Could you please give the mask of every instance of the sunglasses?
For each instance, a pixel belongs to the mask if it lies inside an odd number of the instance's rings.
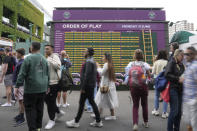
[[[191,53],[184,53],[185,56],[191,56],[193,54]]]

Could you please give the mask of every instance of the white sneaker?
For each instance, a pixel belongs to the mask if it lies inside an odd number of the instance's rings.
[[[57,103],[57,107],[59,107],[60,109],[61,105],[60,103],[59,103]]]
[[[64,104],[61,106],[65,108],[70,106],[70,104],[66,103],[67,104]]]
[[[67,121],[66,123],[67,127],[72,128],[78,128],[80,126],[79,123],[76,123],[75,120],[70,120],[72,121]]]
[[[133,129],[133,131],[137,131],[138,129],[138,125],[136,124],[134,124]]]
[[[166,115],[168,118],[169,115],[166,111]]]
[[[103,125],[102,121],[98,122],[94,121],[91,123],[90,122],[90,126],[97,127],[103,127]]]
[[[13,105],[10,103],[6,103],[0,106],[4,107],[11,107]]]
[[[59,111],[61,112],[56,114],[56,119],[54,120],[59,120],[61,117],[65,115],[65,112],[62,110]]]
[[[155,109],[152,111],[152,115],[159,116],[159,111]]]
[[[162,116],[163,120],[164,119],[168,118],[168,113],[164,113],[163,111]]]
[[[116,116],[109,116],[104,118],[106,119],[104,120],[116,120],[117,119]]]
[[[51,129],[55,126],[55,121],[49,120],[46,126],[45,125],[45,129],[48,129],[46,130]]]
[[[90,115],[90,117],[95,118],[96,117],[94,113]]]
[[[144,122],[143,125],[145,128],[149,128],[148,122]]]

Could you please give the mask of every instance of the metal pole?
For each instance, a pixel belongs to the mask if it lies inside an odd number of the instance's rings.
[[[29,24],[30,30],[30,45],[32,41],[32,30],[33,24],[31,23]]]

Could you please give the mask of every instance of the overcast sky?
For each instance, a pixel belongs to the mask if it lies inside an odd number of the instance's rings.
[[[197,29],[197,16],[196,12],[197,12],[196,0],[37,0],[52,16],[52,12],[54,9],[54,7],[164,7],[164,10],[166,10],[166,20],[174,22],[182,20],[188,20],[188,22],[191,22],[195,24],[195,29]]]

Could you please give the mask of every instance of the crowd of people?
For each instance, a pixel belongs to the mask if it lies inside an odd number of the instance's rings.
[[[61,106],[65,108],[69,106],[67,99],[67,92],[71,87],[73,83],[69,70],[73,66],[66,51],[61,51],[60,54],[54,53],[54,49],[53,45],[45,45],[45,55],[40,54],[40,49],[41,45],[37,42],[33,42],[29,50],[29,54],[25,56],[25,49],[21,48],[17,49],[15,54],[9,47],[4,48],[0,48],[0,83],[4,83],[6,90],[6,94],[7,102],[1,105],[3,107],[9,107],[18,102],[19,104],[19,113],[14,119],[16,126],[22,124],[27,121],[29,131],[40,131],[42,128],[42,122],[44,110],[44,103],[46,103],[49,119],[48,123],[46,124],[45,129],[52,129],[55,125],[56,121],[65,115],[64,111],[60,109]],[[138,114],[140,100],[142,108],[143,124],[145,128],[149,128],[148,109],[148,91],[149,93],[148,83],[152,82],[156,83],[162,71],[169,87],[168,95],[170,99],[167,102],[162,93],[162,91],[158,90],[157,84],[155,84],[155,97],[152,115],[160,116],[159,107],[160,98],[163,102],[163,111],[161,116],[164,120],[168,118],[167,127],[167,131],[180,131],[180,124],[182,115],[188,126],[188,131],[197,131],[197,50],[193,47],[189,47],[184,51],[179,49],[179,44],[175,42],[170,44],[171,54],[168,58],[167,50],[160,50],[157,55],[152,67],[147,63],[143,61],[144,59],[143,51],[140,49],[136,49],[134,55],[134,60],[129,63],[125,68],[125,79],[124,83],[130,87],[130,92],[133,103],[133,130],[137,131],[139,118]],[[89,125],[95,127],[102,127],[103,123],[101,119],[104,109],[109,109],[111,114],[108,116],[104,117],[104,120],[116,120],[115,109],[119,107],[119,102],[115,84],[116,80],[114,67],[111,53],[104,53],[102,59],[104,64],[102,68],[98,62],[94,61],[94,49],[90,47],[85,49],[83,55],[85,59],[81,67],[80,77],[81,81],[80,86],[80,94],[78,111],[74,119],[66,122],[67,127],[76,128],[80,126],[79,122],[84,111],[92,112],[91,116],[96,119]],[[63,102],[61,105],[61,96],[63,98]],[[170,108],[168,113],[168,103]]]

